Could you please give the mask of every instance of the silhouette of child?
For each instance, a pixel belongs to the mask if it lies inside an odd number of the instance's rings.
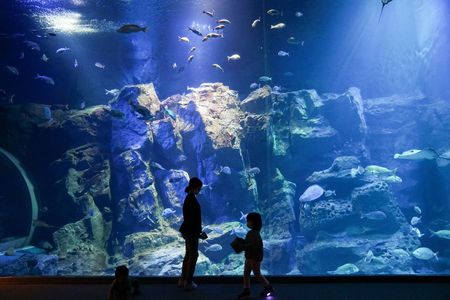
[[[115,273],[115,278],[110,288],[108,300],[130,300],[132,296],[138,293],[138,286],[137,281],[133,281],[129,276],[129,272],[128,268],[124,265],[123,265],[116,268]]]
[[[260,294],[261,297],[266,297],[273,294],[273,288],[269,282],[261,273],[260,269],[263,256],[263,242],[260,233],[262,226],[262,219],[260,213],[252,212],[247,215],[247,225],[251,230],[246,235],[243,245],[245,253],[245,261],[243,278],[244,288],[241,294],[239,294],[238,299],[247,299],[250,295],[250,275],[252,271],[258,281],[259,281],[264,285],[264,289]]]

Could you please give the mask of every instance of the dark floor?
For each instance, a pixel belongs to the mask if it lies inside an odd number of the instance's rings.
[[[364,300],[387,299],[411,300],[422,299],[431,300],[450,299],[450,282],[369,282],[328,282],[312,282],[308,283],[274,283],[276,297],[266,299],[298,299],[305,300],[314,299],[341,300],[360,299]],[[11,299],[18,300],[23,299],[38,300],[42,299],[49,300],[71,300],[106,299],[108,285],[104,284],[56,283],[49,284],[43,283],[26,284],[22,283],[2,283],[0,277],[0,300],[7,300]],[[141,285],[142,293],[132,299],[173,300],[181,299],[216,300],[228,300],[235,299],[240,290],[240,285],[227,283],[220,284],[210,283],[199,284],[198,290],[188,292],[180,290],[172,283],[161,283],[153,284],[145,283]],[[260,287],[256,284],[253,288],[253,299],[258,299]]]

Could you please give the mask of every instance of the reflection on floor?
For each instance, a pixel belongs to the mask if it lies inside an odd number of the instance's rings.
[[[319,300],[323,299],[332,300],[336,299],[345,300],[359,299],[368,300],[390,299],[409,300],[446,300],[450,299],[450,281],[444,282],[396,282],[370,283],[358,282],[350,283],[346,282],[312,283],[274,283],[276,296],[268,299],[277,300],[281,299],[286,300]],[[19,300],[23,299],[42,300],[72,300],[106,299],[108,285],[102,284],[5,284],[0,277],[0,300]],[[200,284],[198,289],[194,291],[185,291],[177,289],[175,284],[145,284],[141,286],[142,293],[132,298],[135,300],[148,299],[155,300],[230,300],[235,299],[242,289],[239,284],[214,284],[210,283]],[[260,286],[253,285],[251,299],[259,299]]]

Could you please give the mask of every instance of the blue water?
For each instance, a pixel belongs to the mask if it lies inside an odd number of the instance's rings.
[[[204,225],[216,229],[211,243],[219,243],[224,250],[207,252],[202,244],[198,273],[207,275],[240,274],[239,261],[229,246],[230,230],[238,228],[239,215],[254,210],[262,212],[267,226],[262,232],[266,247],[263,268],[268,274],[448,274],[450,270],[449,242],[443,231],[437,238],[428,231],[449,230],[450,195],[448,158],[449,142],[450,16],[450,4],[445,0],[394,0],[385,6],[380,17],[381,1],[285,0],[281,1],[217,0],[212,1],[70,0],[4,0],[0,5],[0,100],[2,120],[0,145],[18,157],[32,176],[40,204],[39,222],[32,244],[58,256],[59,265],[50,271],[51,275],[82,274],[108,275],[120,263],[127,263],[136,275],[176,276],[179,258],[162,256],[161,243],[168,243],[168,252],[182,251],[181,238],[175,233],[181,221],[180,204],[172,200],[184,197],[185,172],[198,176],[208,185],[199,197],[202,204]],[[237,103],[241,102],[257,87],[262,87],[261,76],[270,77],[271,99],[263,112],[240,107],[240,127],[250,126],[247,116],[255,114],[269,119],[268,123],[245,133],[223,150],[213,147],[207,122],[197,102],[192,115],[180,103],[164,102],[167,107],[144,118],[133,113],[136,90],[121,94],[114,103],[105,90],[121,89],[126,86],[152,83],[160,100],[179,94],[191,101],[202,83],[222,83],[237,92]],[[2,163],[0,175],[10,178],[12,184],[1,184],[0,201],[7,211],[20,211],[18,223],[29,224],[30,206],[25,185],[10,166]],[[358,207],[358,189],[376,181],[398,180],[384,175],[350,174],[354,181],[340,178],[342,173],[372,165],[386,167],[389,175],[401,178],[401,183],[389,182],[379,195],[376,187],[368,198],[375,202],[390,194],[390,204]],[[330,168],[336,158],[354,156],[360,162],[339,170],[330,182],[308,180],[311,174]],[[297,199],[314,183],[337,196],[323,197],[309,206]],[[11,225],[10,218],[0,214],[0,239],[28,232],[28,226]],[[205,34],[212,31],[222,17],[231,20],[222,31],[224,38],[211,38],[205,42],[186,28],[193,27]],[[431,158],[396,160],[394,154],[412,149],[425,150],[430,148],[439,154]],[[382,211],[386,218],[386,228],[373,220],[360,218],[360,213]],[[115,31],[126,23],[147,27],[147,32],[121,34]],[[86,117],[85,124],[74,119],[85,107],[99,111],[98,115]],[[413,252],[423,246],[438,254],[439,261]],[[116,114],[105,121],[98,105],[105,105]],[[91,251],[94,268],[83,264],[84,251]],[[173,219],[160,217],[166,207],[176,211]],[[52,77],[54,85],[36,79],[37,74]],[[220,166],[230,166],[232,175],[220,173]],[[162,127],[145,143],[145,133]],[[220,132],[225,138],[233,124],[222,127]],[[197,126],[192,132],[181,128],[190,122]],[[353,269],[338,269],[350,263],[358,267],[358,272]],[[250,167],[258,167],[261,173],[248,175]],[[40,50],[32,50],[27,41],[38,43]],[[277,30],[269,27],[282,22],[287,27]],[[277,9],[281,15],[269,16],[268,9]],[[345,212],[346,202],[353,204],[352,213]],[[372,241],[369,248],[360,245],[365,238]],[[421,217],[419,224],[410,225],[412,217]],[[240,60],[226,60],[233,54],[240,54]],[[181,36],[189,37],[189,44],[178,41]],[[155,161],[167,170],[150,167]],[[130,166],[125,166],[125,156],[130,153]],[[253,29],[251,25],[257,17],[262,19]],[[51,109],[35,106],[29,103],[48,105]],[[96,174],[108,179],[100,184]],[[219,64],[224,71],[213,68],[211,64]],[[318,105],[310,99],[317,93]],[[56,53],[63,46],[71,50]],[[296,44],[286,42],[291,37],[295,38]],[[405,233],[406,242],[396,235]],[[203,10],[215,12],[212,18]],[[13,204],[12,198],[25,199]],[[99,131],[88,131],[91,125]],[[319,249],[325,239],[327,246]]]

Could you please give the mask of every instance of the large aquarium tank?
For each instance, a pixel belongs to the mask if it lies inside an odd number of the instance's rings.
[[[196,275],[242,275],[244,256],[233,251],[229,243],[247,233],[245,215],[254,210],[262,214],[264,247],[263,274],[301,276],[408,274],[450,275],[450,2],[446,0],[207,0],[1,0],[0,11],[0,276],[47,275],[112,275],[117,265],[127,265],[134,276],[179,276],[184,252],[184,241],[178,231],[183,219],[184,190],[190,178],[196,176],[205,183],[198,198],[202,208],[203,228],[210,238],[200,242]]]

